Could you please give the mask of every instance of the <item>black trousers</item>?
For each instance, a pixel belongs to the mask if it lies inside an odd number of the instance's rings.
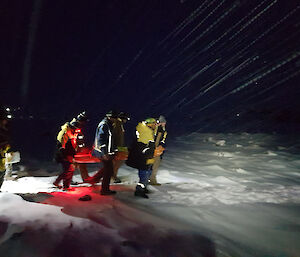
[[[110,180],[113,174],[113,164],[112,160],[102,160],[103,166],[93,177],[94,181],[100,181],[101,178],[103,178],[102,181],[102,185],[101,192],[105,192],[109,191]]]
[[[55,183],[59,184],[62,179],[63,182],[63,188],[67,189],[67,188],[71,187],[70,186],[74,171],[74,165],[70,162],[66,161],[62,161],[64,162],[61,162],[63,171],[57,178],[55,181]]]

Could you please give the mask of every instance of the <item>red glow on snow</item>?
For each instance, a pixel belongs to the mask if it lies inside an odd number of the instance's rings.
[[[67,215],[88,219],[98,223],[109,227],[110,225],[106,223],[105,219],[102,218],[100,214],[99,218],[96,214],[104,212],[113,208],[118,208],[124,205],[117,197],[118,193],[125,192],[129,193],[134,198],[134,189],[130,187],[122,185],[114,186],[110,186],[111,190],[117,190],[117,195],[109,196],[104,196],[100,194],[101,186],[99,185],[86,187],[86,186],[77,187],[73,187],[71,191],[61,191],[46,193],[49,197],[41,202],[39,203],[57,206],[61,207],[61,212]],[[91,196],[91,200],[87,201],[80,201],[79,198],[87,195]]]
[[[87,203],[87,202],[91,203],[104,202],[109,199],[111,200],[117,195],[105,196],[104,196],[100,194],[101,187],[100,185],[96,185],[94,186],[87,186],[71,187],[71,189],[67,191],[59,191],[48,193],[46,194],[50,196],[50,197],[40,203],[55,205],[60,206],[80,205],[83,203]],[[118,192],[132,192],[132,196],[133,194],[134,189],[130,187],[121,185],[114,185],[109,188]],[[79,198],[86,195],[90,195],[92,199],[89,201],[79,201]]]

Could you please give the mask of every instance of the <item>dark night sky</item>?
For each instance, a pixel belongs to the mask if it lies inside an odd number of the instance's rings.
[[[299,87],[300,47],[300,1],[290,0],[239,1],[221,0],[108,0],[94,1],[2,0],[0,9],[1,29],[1,97],[0,101],[6,105],[23,108],[16,117],[24,114],[33,116],[35,120],[47,120],[42,123],[54,131],[66,119],[70,119],[78,112],[85,108],[96,125],[108,109],[115,108],[121,109],[131,114],[133,123],[148,116],[165,115],[169,122],[170,130],[181,133],[194,131],[209,132],[223,132],[234,131],[265,132],[278,131],[294,133],[299,129],[300,91]]]

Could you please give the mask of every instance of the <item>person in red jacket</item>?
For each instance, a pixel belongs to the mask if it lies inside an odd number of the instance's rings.
[[[80,114],[70,122],[65,123],[61,128],[60,132],[58,133],[57,140],[57,150],[55,158],[58,163],[61,163],[63,171],[56,179],[53,184],[61,189],[60,182],[63,181],[63,190],[69,190],[75,168],[73,160],[77,150],[77,142],[76,129],[80,129],[83,125],[86,120]]]

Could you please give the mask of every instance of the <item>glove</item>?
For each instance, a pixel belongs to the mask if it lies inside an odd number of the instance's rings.
[[[159,146],[155,148],[154,155],[154,157],[160,156],[162,153],[163,155],[163,153],[165,149],[165,148],[160,145]]]

